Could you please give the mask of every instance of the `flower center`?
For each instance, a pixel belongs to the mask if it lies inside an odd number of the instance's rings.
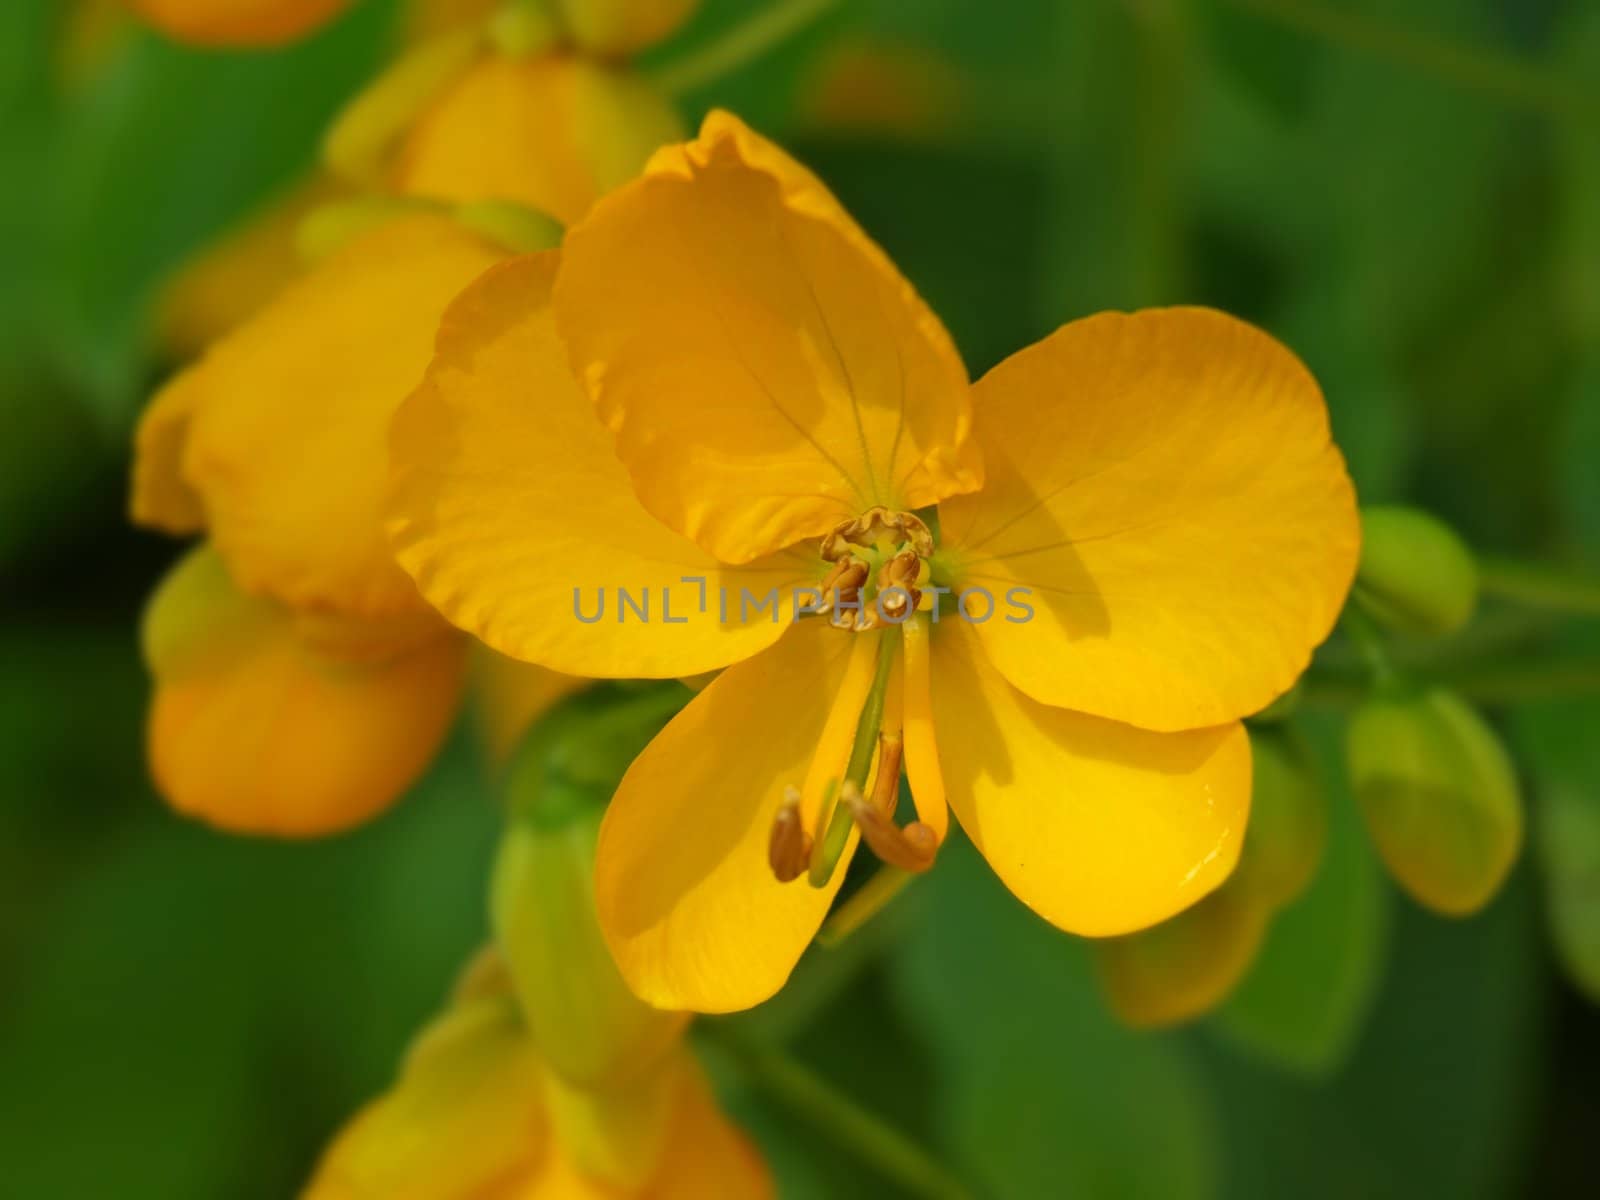
[[[901,623],[919,606],[923,595],[918,586],[928,580],[928,560],[934,551],[934,539],[926,523],[914,514],[878,506],[837,526],[821,540],[820,557],[833,565],[820,587],[834,626],[862,633]]]

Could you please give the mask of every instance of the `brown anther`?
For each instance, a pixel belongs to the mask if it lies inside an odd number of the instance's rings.
[[[847,630],[857,628],[866,606],[862,605],[861,592],[871,573],[867,563],[849,554],[836,562],[819,587],[830,614],[830,623],[836,627]]]
[[[854,785],[847,781],[841,792],[840,801],[847,805],[863,839],[878,858],[887,864],[911,872],[925,872],[934,862],[939,840],[931,827],[917,820],[902,829],[893,823],[892,814],[885,814],[865,799]]]
[[[769,864],[778,882],[788,883],[807,871],[813,843],[813,837],[804,827],[800,809],[800,791],[791,785],[785,788],[783,801],[774,820],[769,841]]]
[[[880,732],[878,761],[871,800],[872,807],[891,819],[898,804],[899,786],[903,748],[903,739],[900,733]]]
[[[914,550],[908,548],[897,553],[884,564],[877,577],[878,601],[887,619],[897,622],[917,608],[921,599],[921,592],[916,586],[923,568],[923,561]]]
[[[910,549],[923,558],[930,556],[934,549],[932,534],[925,523],[913,514],[889,509],[883,506],[875,506],[856,518],[840,523],[823,538],[820,555],[827,561],[836,561],[847,554],[851,545],[865,547],[874,545],[880,538],[888,537],[909,543]]]

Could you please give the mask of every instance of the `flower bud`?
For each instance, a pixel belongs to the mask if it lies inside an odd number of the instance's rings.
[[[1356,596],[1377,621],[1400,633],[1437,635],[1455,632],[1469,621],[1476,606],[1478,587],[1477,566],[1469,548],[1447,525],[1419,510],[1395,506],[1369,506],[1362,510],[1363,542],[1356,584]]]
[[[407,1200],[462,1200],[487,1194],[511,1179],[532,1178],[542,1156],[550,1152],[540,1066],[509,997],[486,994],[460,998],[422,1032],[409,1050],[399,1078],[389,1091],[368,1105],[342,1132],[326,1152],[304,1194],[305,1200],[349,1200],[378,1196]]]
[[[617,776],[686,694],[671,685],[631,695],[612,688],[574,696],[557,707],[529,736],[508,773],[512,813],[501,844],[491,886],[491,921],[529,1028],[550,1069],[569,1087],[610,1090],[644,1077],[681,1034],[689,1014],[656,1010],[637,998],[624,983],[602,935],[594,901],[594,859],[600,820]]]
[[[1466,915],[1482,907],[1496,892],[1511,867],[1523,838],[1523,810],[1511,762],[1498,738],[1474,709],[1450,692],[1436,689],[1378,695],[1361,706],[1348,730],[1347,754],[1353,789],[1381,857],[1401,886],[1423,905],[1447,915]]]
[[[131,0],[131,8],[150,24],[176,40],[207,47],[264,47],[284,44],[310,33],[349,6],[351,0]]]
[[[393,142],[392,154],[369,153],[369,159],[382,161],[389,187],[401,194],[460,204],[492,199],[534,209],[569,225],[581,219],[599,196],[637,175],[656,148],[682,138],[682,126],[672,104],[638,73],[568,54],[513,57],[489,52],[478,58],[407,116],[404,133]]]
[[[1254,960],[1267,927],[1268,909],[1241,889],[1226,884],[1190,908],[1160,924],[1141,932],[1094,943],[1101,984],[1116,1015],[1129,1026],[1148,1028],[1175,1025],[1203,1014],[1224,1000],[1243,977]]]
[[[618,57],[633,54],[662,40],[683,24],[696,7],[698,0],[556,0],[567,30],[577,48],[587,53],[603,57]]]
[[[1309,748],[1295,732],[1283,726],[1252,728],[1253,778],[1250,818],[1238,865],[1226,887],[1241,890],[1271,911],[1282,907],[1296,898],[1313,879],[1327,839],[1327,804]]]
[[[622,1085],[592,1091],[570,1087],[553,1074],[546,1077],[545,1096],[549,1117],[564,1155],[585,1178],[630,1195],[640,1193],[661,1161],[672,1121],[679,1077],[686,1065],[683,1051],[658,1057],[643,1074]]]

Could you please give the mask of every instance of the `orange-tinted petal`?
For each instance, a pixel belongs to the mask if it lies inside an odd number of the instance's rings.
[[[267,593],[286,603],[372,617],[419,611],[425,607],[408,577],[395,564],[383,529],[382,510],[388,475],[388,426],[395,409],[423,376],[441,313],[453,295],[500,256],[494,249],[441,217],[417,216],[399,219],[358,237],[318,266],[170,386],[183,391],[190,414],[181,477],[202,498],[213,540],[246,591]]]
[[[817,561],[785,556],[731,570],[651,517],[635,500],[605,432],[570,376],[556,338],[548,302],[555,254],[519,258],[484,276],[452,306],[441,326],[437,358],[395,423],[393,529],[399,559],[434,605],[455,623],[506,655],[570,674],[605,677],[669,677],[706,671],[756,653],[780,637],[794,609],[788,588],[815,570]],[[741,603],[741,588],[758,597],[780,588],[779,612]],[[635,608],[622,607],[621,591],[632,597]]]
[[[487,997],[462,1002],[432,1023],[415,1042],[395,1087],[360,1112],[328,1150],[302,1200],[510,1200],[521,1195],[549,1154],[539,1061],[508,997]]]
[[[393,184],[403,193],[465,203],[495,200],[527,205],[569,224],[579,219],[603,192],[637,175],[654,149],[681,136],[682,128],[671,105],[638,74],[578,57],[554,55],[521,58],[493,55],[482,58],[435,100],[403,142],[394,169]]]
[[[128,0],[132,8],[149,23],[176,40],[209,47],[261,47],[281,45],[308,34],[347,8],[352,0]]]
[[[659,1007],[718,1013],[749,1007],[777,993],[819,926],[845,872],[842,863],[826,888],[812,888],[804,879],[779,884],[768,862],[768,840],[785,789],[804,780],[855,639],[816,620],[798,625],[775,647],[722,673],[683,710],[633,763],[606,812],[596,863],[596,898],[603,929],[625,979],[644,1000]]]
[[[142,416],[136,433],[131,490],[130,513],[134,522],[180,537],[203,530],[206,517],[201,499],[184,477],[182,463],[196,406],[205,392],[193,373],[185,373],[159,392]]]
[[[1011,686],[988,661],[971,628],[946,620],[933,637],[932,692],[940,761],[949,801],[965,831],[1008,887],[1046,920],[1069,932],[1096,937],[1130,932],[1154,924],[1192,905],[1227,879],[1238,857],[1248,817],[1251,779],[1249,743],[1240,724],[1165,735],[1039,704]]]
[[[970,410],[965,370],[948,336],[905,279],[809,172],[727,113],[713,112],[695,141],[658,152],[643,177],[602,201],[587,220],[570,231],[556,291],[557,318],[578,373],[611,431],[644,507],[726,562],[745,562],[852,518],[875,504],[910,510],[976,486],[982,478],[969,432]]]
[[[403,793],[428,766],[450,726],[459,697],[464,647],[452,636],[436,637],[390,658],[340,659],[311,648],[297,633],[293,614],[272,602],[239,593],[218,556],[204,547],[184,560],[160,586],[145,617],[145,652],[156,684],[148,730],[151,769],[159,788],[175,809],[231,831],[299,836],[324,834],[355,825],[381,810]]]
[[[746,1136],[725,1117],[699,1067],[686,1054],[684,1068],[680,1073],[674,1118],[669,1129],[664,1155],[645,1193],[649,1200],[700,1200],[713,1195],[733,1200],[762,1200],[775,1194],[774,1184],[764,1161]]]
[[[989,653],[1006,677],[1036,700],[1162,731],[1218,725],[1258,710],[1290,687],[1337,618],[1354,573],[1359,537],[1353,490],[1329,431],[1322,395],[1304,365],[1271,337],[1226,315],[1201,308],[1100,315],[1072,323],[996,367],[974,389],[975,422],[988,470],[984,490],[941,506],[941,523],[952,570],[962,585],[987,588],[998,603],[998,613],[979,627]],[[1032,619],[1004,603],[1011,588],[1022,588]]]

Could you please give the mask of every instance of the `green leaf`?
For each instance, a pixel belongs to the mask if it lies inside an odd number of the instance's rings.
[[[1337,745],[1329,741],[1336,731],[1323,726],[1315,739],[1321,771],[1330,782],[1329,841],[1320,873],[1307,891],[1276,918],[1256,965],[1212,1023],[1217,1032],[1239,1048],[1292,1071],[1322,1077],[1338,1069],[1358,1037],[1379,982],[1385,955],[1390,893],[1338,765]]]
[[[1086,945],[1046,925],[1009,894],[965,841],[952,836],[936,868],[914,893],[916,917],[894,960],[895,982],[906,1017],[920,1033],[942,1075],[936,1113],[939,1146],[947,1147],[986,1193],[998,1196],[1092,1196],[1099,1200],[1156,1196],[1176,1200],[1216,1195],[1217,1172],[1207,1100],[1177,1044],[1129,1032],[1112,1018],[1096,985]]]
[[[1538,1070],[1544,1003],[1536,944],[1529,934],[1534,915],[1526,879],[1517,879],[1483,916],[1468,922],[1441,921],[1407,905],[1395,912],[1391,966],[1352,1054],[1338,1074],[1323,1080],[1288,1074],[1212,1041],[1206,1063],[1222,1118],[1229,1197],[1238,1200],[1348,1200],[1415,1200],[1419,1197],[1481,1200],[1522,1194],[1532,1123],[1527,1120]]]

